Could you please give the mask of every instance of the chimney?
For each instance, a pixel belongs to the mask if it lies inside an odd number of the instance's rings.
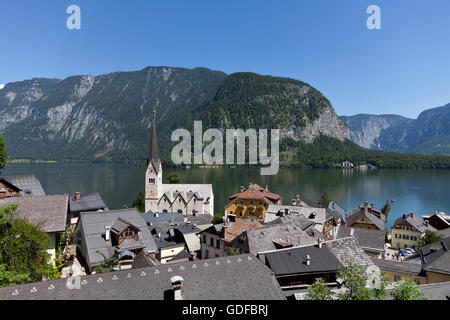
[[[285,216],[289,215],[289,208],[285,208],[284,213]]]
[[[369,202],[367,201],[366,200],[364,206],[367,207],[368,207]]]
[[[175,276],[170,279],[174,292],[174,300],[183,300],[181,289],[182,289],[184,280],[181,276]]]
[[[318,247],[321,248],[322,248],[322,240],[320,239],[318,239]]]
[[[429,225],[429,221],[427,220],[425,221],[424,222],[425,226],[428,227]]]
[[[410,216],[411,217],[415,216],[414,215],[411,211]]]
[[[159,217],[159,213],[157,211],[155,214],[154,212],[154,217],[158,218]]]
[[[81,196],[80,192],[75,192],[75,200],[80,200]]]
[[[306,258],[306,265],[309,266],[310,265],[311,259],[310,255],[307,255]]]
[[[161,238],[161,232],[158,232],[158,238]]]
[[[403,219],[406,219],[406,214],[403,214]]]
[[[268,185],[265,185],[265,191],[268,192],[269,190],[268,189]]]
[[[110,233],[111,227],[109,226],[105,226],[105,239],[106,241],[110,241]]]
[[[243,192],[245,188],[244,186],[240,186],[240,192]]]
[[[225,238],[225,234],[226,234],[228,228],[228,224],[226,223],[225,223],[222,228],[222,237]]]
[[[371,203],[370,207],[371,206],[372,209],[374,207],[374,203]]]
[[[292,199],[292,206],[296,206],[297,204],[297,200],[296,199]]]

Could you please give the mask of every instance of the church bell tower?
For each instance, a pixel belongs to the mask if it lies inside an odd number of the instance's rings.
[[[146,172],[145,177],[145,212],[151,211],[156,212],[158,211],[158,203],[162,195],[162,168],[161,161],[159,155],[159,151],[157,138],[156,125],[156,109],[153,113],[152,129],[150,149]]]

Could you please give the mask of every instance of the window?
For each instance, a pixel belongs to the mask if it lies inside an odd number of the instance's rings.
[[[394,281],[396,282],[401,280],[401,276],[395,275],[394,276]]]
[[[207,244],[205,243],[207,243],[206,235],[203,235],[203,243]]]
[[[208,259],[209,253],[206,249],[205,253],[205,257],[203,258]]]
[[[155,179],[154,178],[150,178],[149,181],[150,184],[155,184]]]
[[[210,246],[212,246],[213,248],[214,244],[214,239],[212,238],[210,238]]]
[[[216,248],[219,249],[220,249],[220,240],[218,239],[216,239]]]
[[[231,211],[228,213],[232,215],[233,213],[233,211]]]

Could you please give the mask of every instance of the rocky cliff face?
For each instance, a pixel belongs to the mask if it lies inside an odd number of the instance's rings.
[[[442,107],[427,110],[421,113],[416,120],[406,118],[396,115],[369,115],[363,114],[348,117],[344,116],[340,118],[348,125],[351,131],[350,136],[351,140],[363,147],[376,150],[380,150],[396,152],[432,154],[450,154],[450,104]]]
[[[0,91],[0,131],[5,136],[11,158],[86,160],[105,160],[130,161],[147,158],[152,110],[157,107],[157,120],[161,151],[167,155],[171,147],[170,134],[176,128],[191,128],[194,120],[204,120],[204,128],[248,128],[281,129],[281,135],[310,143],[316,136],[325,135],[343,141],[350,138],[350,131],[343,121],[336,115],[329,101],[319,92],[307,84],[297,80],[264,76],[246,73],[233,74],[228,76],[224,73],[201,68],[189,69],[166,67],[149,67],[137,72],[119,72],[97,76],[76,76],[65,79],[34,79],[8,84]]]

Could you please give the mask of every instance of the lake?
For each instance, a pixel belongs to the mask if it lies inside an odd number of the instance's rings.
[[[323,191],[327,191],[332,199],[344,209],[349,210],[366,201],[373,202],[377,208],[381,208],[387,200],[394,200],[388,222],[389,227],[400,214],[412,212],[418,215],[434,213],[435,209],[450,213],[450,170],[377,170],[364,172],[330,169],[280,169],[276,176],[260,176],[260,168],[237,167],[237,168],[193,168],[178,171],[184,183],[212,183],[214,192],[216,212],[223,212],[228,196],[239,191],[239,186],[254,182],[262,186],[269,185],[270,191],[281,194],[284,204],[290,204],[297,194],[304,198],[315,201],[319,199]],[[14,175],[34,173],[41,182],[46,193],[51,194],[80,192],[85,193],[99,192],[108,207],[114,209],[129,207],[138,192],[144,190],[144,167],[119,164],[54,163],[56,164],[12,164],[3,170],[2,175]],[[164,169],[164,179],[174,169]]]

